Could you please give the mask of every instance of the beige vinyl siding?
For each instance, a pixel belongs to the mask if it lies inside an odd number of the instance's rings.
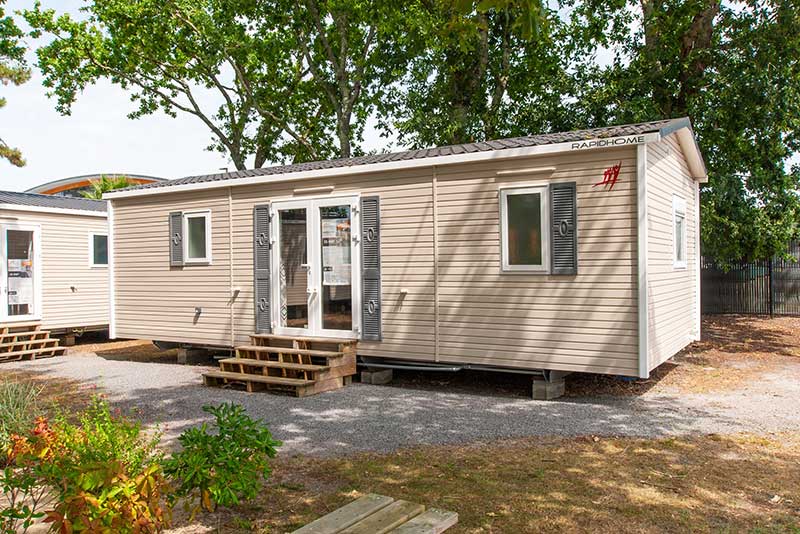
[[[359,342],[359,355],[400,359],[464,363],[533,369],[554,369],[637,375],[636,207],[635,148],[623,148],[402,171],[285,183],[238,186],[193,193],[172,193],[115,200],[116,315],[117,335],[199,344],[240,345],[254,329],[253,292],[253,206],[294,197],[294,189],[334,186],[333,195],[379,195],[381,199],[381,229],[383,342]],[[578,198],[579,275],[567,276],[500,273],[499,187],[513,184],[534,185],[554,181],[577,181]],[[170,211],[211,208],[213,221],[213,265],[169,269],[167,217]],[[595,186],[607,168],[618,163],[622,165],[618,182],[612,191]],[[497,171],[556,166],[554,174],[498,176]],[[228,194],[231,201],[233,272],[228,271]],[[434,182],[439,206],[434,224]],[[205,308],[198,320],[194,321],[194,306]],[[438,255],[434,250],[434,225],[438,243]],[[230,305],[232,289],[241,291]],[[438,346],[436,308],[438,286]],[[231,312],[234,328],[231,342]]]
[[[626,148],[439,169],[438,173],[439,355],[439,361],[514,367],[635,375],[637,362],[636,237],[636,164],[634,148]],[[562,276],[525,273],[501,273],[499,187],[537,185],[558,181],[577,181],[578,251],[578,276]],[[622,163],[618,182],[612,190],[593,185],[601,181],[606,168]],[[554,166],[553,174],[498,176],[497,171]]]
[[[228,203],[225,189],[206,192],[162,195],[147,198],[145,202],[114,202],[114,257],[116,336],[122,338],[134,338],[185,342],[200,345],[230,345],[230,270],[228,238]],[[192,264],[181,267],[169,267],[169,237],[168,216],[171,211],[211,210],[211,264]],[[198,316],[195,311],[196,307],[202,309]]]
[[[252,224],[253,206],[277,200],[293,198],[294,189],[335,185],[333,195],[379,195],[381,199],[381,243],[383,327],[383,342],[359,342],[359,354],[404,359],[426,360],[433,358],[433,241],[432,186],[430,168],[405,172],[382,173],[373,177],[351,176],[305,181],[301,184],[281,183],[232,188],[234,231],[234,274],[236,286],[242,290],[234,306],[237,343],[243,343],[254,328],[253,293],[253,247]],[[401,300],[401,289],[406,289],[409,293]]]
[[[647,146],[648,251],[648,371],[653,369],[674,355],[695,339],[697,315],[697,272],[696,233],[698,184],[691,176],[680,146],[674,134],[661,141]],[[686,249],[687,268],[675,268],[674,263],[674,240],[673,199],[675,194],[686,202]]]
[[[108,267],[90,267],[89,232],[108,234],[107,219],[103,217],[54,213],[3,210],[2,215],[14,218],[14,222],[39,225],[41,229],[42,324],[44,329],[57,330],[85,327],[105,326],[109,323]]]

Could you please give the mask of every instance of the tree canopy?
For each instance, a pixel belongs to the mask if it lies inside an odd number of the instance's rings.
[[[62,113],[67,113],[82,89],[100,78],[108,78],[132,94],[132,118],[159,111],[194,115],[211,132],[212,148],[227,154],[238,169],[270,162],[295,162],[360,154],[368,119],[407,146],[418,147],[689,115],[709,167],[710,182],[702,192],[704,251],[720,258],[763,257],[782,251],[798,229],[800,169],[790,163],[798,151],[800,108],[800,10],[799,0],[552,0],[417,0],[410,2],[361,0],[138,0],[95,0],[85,5],[85,18],[77,20],[37,5],[23,14],[38,36],[46,33],[52,40],[37,51],[45,82]]]
[[[0,82],[4,85],[10,84],[19,85],[27,81],[30,77],[30,71],[26,66],[24,58],[25,48],[21,42],[23,34],[11,17],[5,14],[5,0],[0,0]],[[19,168],[25,165],[25,161],[20,150],[9,146],[4,139],[0,137],[0,158],[5,159]],[[0,97],[0,108],[4,107],[7,103],[5,98]]]

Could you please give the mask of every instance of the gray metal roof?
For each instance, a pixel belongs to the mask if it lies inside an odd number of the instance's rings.
[[[101,212],[107,212],[107,201],[51,195],[5,191],[0,191],[0,204],[8,204],[46,208],[52,208]]]
[[[119,191],[162,188],[181,185],[223,181],[262,176],[280,175],[289,173],[360,166],[365,165],[479,152],[497,151],[598,138],[607,138],[660,132],[665,135],[684,127],[691,127],[688,117],[623,125],[579,130],[567,132],[536,135],[454,145],[425,149],[411,150],[400,152],[374,154],[356,157],[268,167],[232,172],[192,176],[115,190]]]

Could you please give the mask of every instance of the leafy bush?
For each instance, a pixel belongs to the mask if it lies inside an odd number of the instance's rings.
[[[4,488],[17,486],[24,489],[24,483],[49,490],[54,502],[53,509],[47,511],[45,521],[53,523],[53,531],[78,533],[86,532],[144,533],[159,532],[168,522],[170,509],[162,504],[167,483],[161,468],[161,457],[156,448],[160,436],[144,437],[139,424],[111,414],[106,402],[94,397],[90,407],[79,415],[77,425],[72,424],[64,417],[59,417],[52,425],[44,418],[37,419],[35,428],[26,435],[14,435],[8,457],[10,462],[0,482]],[[22,523],[43,515],[40,510],[26,509],[23,501],[19,500],[8,515],[13,515],[3,526],[8,529],[13,519]]]
[[[42,388],[28,382],[4,381],[0,384],[0,450],[6,451],[11,443],[10,439],[12,434],[22,434],[29,430],[38,412],[37,400]]]
[[[184,448],[165,463],[165,472],[175,479],[175,498],[183,498],[193,515],[201,508],[212,511],[218,506],[228,507],[256,497],[270,473],[269,460],[274,457],[281,442],[274,440],[266,425],[249,417],[242,406],[231,403],[225,403],[218,406],[204,406],[202,410],[213,415],[215,420],[216,433],[210,433],[206,424],[184,431],[178,439]]]

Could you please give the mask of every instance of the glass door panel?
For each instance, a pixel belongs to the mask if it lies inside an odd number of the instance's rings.
[[[279,237],[280,315],[279,324],[283,327],[305,329],[309,329],[309,319],[308,230],[307,209],[303,208],[279,210]]]
[[[34,315],[38,310],[35,310],[34,275],[34,232],[29,230],[15,230],[7,229],[5,233],[6,253],[6,313],[9,318],[23,316]]]
[[[352,330],[352,294],[351,211],[350,204],[345,205],[323,206],[319,207],[322,282],[321,286],[322,330]]]

